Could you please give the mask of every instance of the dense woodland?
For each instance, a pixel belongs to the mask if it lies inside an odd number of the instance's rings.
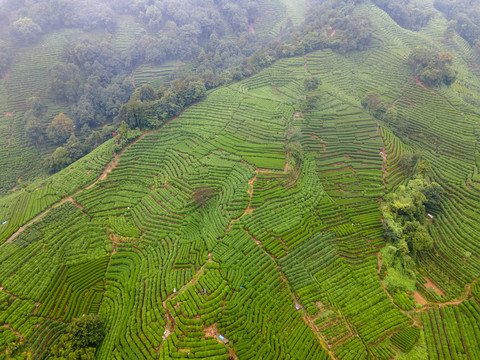
[[[452,21],[450,25],[472,46],[478,51],[480,51],[480,6],[477,2],[468,0],[434,0],[434,6],[441,11]]]
[[[100,2],[96,1],[51,1],[34,2],[4,1],[2,14],[13,13],[16,20],[10,19],[10,43],[3,41],[0,45],[0,71],[6,69],[14,52],[13,44],[35,42],[39,36],[64,27],[79,27],[86,31],[102,30],[109,34],[115,31],[116,15],[125,13],[133,14],[144,27],[143,33],[131,43],[126,53],[116,52],[106,36],[102,42],[93,42],[87,38],[68,43],[63,50],[62,60],[50,67],[48,89],[53,99],[66,105],[74,125],[59,136],[52,130],[60,125],[51,118],[45,118],[46,107],[39,98],[31,98],[28,103],[29,109],[24,113],[25,133],[35,146],[57,146],[57,150],[46,157],[43,163],[50,171],[57,171],[84,155],[109,138],[124,119],[131,126],[141,125],[141,129],[158,127],[168,118],[177,114],[186,106],[192,103],[192,96],[180,88],[188,88],[193,81],[200,88],[193,97],[195,101],[206,90],[251,76],[281,58],[299,55],[323,48],[330,48],[341,53],[367,48],[371,40],[371,27],[368,18],[353,14],[353,7],[346,2],[328,1],[314,1],[304,23],[295,29],[290,22],[279,37],[258,36],[249,28],[258,18],[259,1],[229,1],[191,0],[179,4],[175,1]],[[172,74],[172,89],[157,89],[164,100],[150,105],[156,107],[145,112],[143,103],[137,106],[148,119],[129,121],[134,101],[129,101],[134,89],[128,76],[134,68],[142,64],[160,64],[170,60],[180,60],[191,64],[190,69],[184,69]],[[118,116],[123,104],[130,109],[126,117],[124,111]]]

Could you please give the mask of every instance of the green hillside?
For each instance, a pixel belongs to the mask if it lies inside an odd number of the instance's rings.
[[[86,156],[46,180],[39,179],[0,200],[0,359],[52,359],[51,348],[59,345],[72,319],[96,313],[104,320],[105,337],[94,353],[94,359],[439,359],[480,359],[480,220],[478,213],[480,198],[480,84],[478,55],[460,35],[447,36],[448,20],[427,2],[434,15],[427,26],[416,32],[400,27],[387,13],[369,2],[356,6],[354,13],[370,17],[374,37],[367,50],[340,53],[325,49],[282,59],[247,79],[209,90],[204,100],[196,103],[154,131],[146,131],[117,155],[113,139],[106,142]],[[386,210],[393,194],[403,194],[421,181],[441,187],[440,205],[420,204],[425,228],[434,245],[422,251],[407,249],[408,254],[390,253],[397,243],[388,239]],[[409,65],[409,55],[420,45],[453,55],[457,79],[451,86],[428,87]],[[144,65],[135,68],[130,80],[159,88],[174,71],[175,62],[160,66]],[[293,22],[299,22],[300,7],[287,0],[280,9],[265,1],[261,3],[269,15],[289,13]],[[11,86],[24,86],[32,91],[43,82],[11,77],[8,83],[0,83],[0,94]],[[278,31],[283,23],[267,18],[254,31]],[[2,130],[18,131],[16,118],[5,112]],[[378,94],[377,109],[365,104],[366,94]],[[3,104],[0,95],[0,106],[9,111],[13,97]],[[407,204],[398,217],[414,212]],[[311,79],[318,79],[319,86],[307,87]],[[384,113],[375,112],[383,103]],[[422,160],[411,161],[418,153]],[[266,22],[276,22],[277,30]]]

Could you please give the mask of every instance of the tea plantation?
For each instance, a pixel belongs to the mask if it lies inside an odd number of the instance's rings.
[[[438,13],[422,31],[414,32],[399,27],[385,12],[367,2],[355,11],[372,16],[375,38],[368,50],[339,54],[327,49],[281,60],[246,80],[209,91],[207,97],[155,131],[147,132],[114,157],[113,139],[54,176],[0,199],[0,359],[46,359],[72,319],[96,313],[104,320],[105,337],[95,354],[96,359],[394,359],[480,359],[480,218],[478,214],[480,198],[479,108],[468,99],[479,94],[480,76],[470,70],[478,60],[466,42],[457,35],[446,42],[444,35],[448,21]],[[406,153],[420,152],[431,167],[430,180],[437,182],[444,191],[440,206],[428,213],[429,231],[435,246],[418,254],[413,289],[392,291],[385,278],[391,273],[380,253],[385,244],[381,207],[385,195],[406,185],[419,169],[402,166]],[[428,88],[416,78],[407,63],[408,54],[420,43],[453,53],[459,79],[450,87]],[[404,122],[403,129],[372,116],[360,103],[366,92],[378,92]],[[138,67],[132,77],[135,82],[159,84],[173,71],[174,63],[156,68]],[[306,91],[303,80],[314,77],[322,81],[318,89]],[[18,86],[31,86],[28,81],[18,80]]]

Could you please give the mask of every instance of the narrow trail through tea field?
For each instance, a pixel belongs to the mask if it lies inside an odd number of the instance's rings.
[[[102,172],[93,183],[85,187],[79,189],[48,208],[40,214],[23,225],[2,244],[1,243],[0,248],[9,243],[14,239],[28,227],[42,218],[50,212],[51,210],[60,206],[66,202],[71,202],[82,211],[83,207],[75,202],[72,197],[78,194],[97,185],[99,181],[106,179],[108,175],[118,164],[120,156],[128,149],[146,136],[156,133],[172,121],[179,118],[185,111],[191,107],[195,106],[198,102],[196,102],[186,108],[178,115],[169,119],[160,127],[154,130],[142,134],[119,153],[113,155],[113,159],[105,166]]]

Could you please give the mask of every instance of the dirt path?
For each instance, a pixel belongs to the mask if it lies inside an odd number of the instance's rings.
[[[428,301],[424,299],[418,291],[415,291],[414,293],[414,297],[415,301],[424,306],[428,304]]]
[[[83,207],[81,205],[74,202],[73,197],[87,189],[90,189],[96,185],[97,185],[100,180],[104,180],[113,169],[117,166],[120,156],[128,149],[146,136],[155,133],[159,131],[173,120],[177,119],[189,108],[196,105],[199,102],[196,102],[191,105],[183,110],[180,114],[176,116],[171,118],[167,121],[160,127],[157,129],[152,131],[146,132],[141,135],[131,143],[124,148],[119,154],[114,154],[112,160],[107,164],[102,172],[95,182],[91,184],[84,188],[80,188],[72,194],[56,203],[51,206],[39,215],[26,223],[22,226],[13,234],[2,244],[1,243],[0,248],[9,243],[29,226],[44,217],[48,212],[57,207],[58,207],[68,201],[74,203],[79,209],[83,210]]]
[[[239,220],[244,216],[249,213],[250,213],[254,210],[250,208],[250,207],[253,195],[254,187],[254,182],[256,181],[258,174],[260,170],[258,169],[256,170],[255,171],[255,176],[251,179],[248,182],[249,190],[248,188],[247,192],[249,195],[249,202],[243,214],[239,217],[231,220],[225,232],[226,233],[229,231],[233,223],[234,222]]]
[[[64,198],[59,202],[53,205],[42,213],[28,222],[24,225],[22,226],[13,234],[1,245],[0,244],[0,248],[4,246],[5,244],[9,243],[28,227],[45,216],[47,214],[53,209],[60,206],[69,200],[71,197],[67,198]]]
[[[416,84],[421,87],[428,91],[432,92],[431,93],[436,95],[442,99],[450,105],[453,109],[457,110],[455,106],[450,102],[450,100],[436,92],[434,89],[429,88],[423,84],[419,78],[418,74],[416,77],[415,75]]]
[[[304,66],[305,72],[308,72],[307,56],[305,53],[304,58]]]
[[[289,162],[290,156],[288,151],[286,154],[286,162],[284,168],[284,173],[287,174],[288,172]]]
[[[133,85],[134,89],[136,89],[135,76],[135,74],[138,69],[141,65],[137,66],[132,72],[131,79],[132,87]]]
[[[445,295],[432,281],[425,277],[423,278],[427,281],[424,284],[425,287],[428,288],[432,288],[437,294],[441,296],[445,296]]]
[[[417,291],[414,292],[415,301],[422,305],[422,309],[416,309],[408,311],[404,311],[397,306],[393,300],[393,298],[384,286],[381,284],[382,288],[394,305],[397,308],[408,315],[410,313],[418,313],[423,311],[427,311],[433,308],[438,307],[442,307],[450,305],[458,305],[460,304],[472,296],[471,291],[471,285],[480,280],[476,280],[466,286],[465,290],[463,295],[456,300],[440,303],[430,303]],[[428,279],[429,278],[424,277],[426,281],[425,287],[432,288],[438,295],[445,296],[443,292],[434,284]],[[378,265],[377,274],[379,277],[380,273],[381,265],[380,252],[377,255],[377,261]]]
[[[198,279],[203,273],[205,269],[208,262],[212,262],[211,254],[210,252],[209,258],[205,264],[199,269],[191,280],[180,289],[175,292],[166,298],[162,303],[162,305],[166,312],[167,320],[167,324],[166,329],[168,326],[167,333],[163,336],[165,341],[168,334],[175,331],[175,326],[177,326],[174,316],[170,312],[166,304],[168,300],[172,299],[184,291],[190,286],[194,285]]]

